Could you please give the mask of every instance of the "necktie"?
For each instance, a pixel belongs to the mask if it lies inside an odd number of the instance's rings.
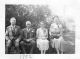
[[[15,27],[12,27],[12,33],[14,37],[15,35]]]

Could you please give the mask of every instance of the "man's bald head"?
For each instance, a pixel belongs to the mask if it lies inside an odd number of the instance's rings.
[[[31,22],[30,21],[26,21],[26,26],[27,28],[31,27]]]

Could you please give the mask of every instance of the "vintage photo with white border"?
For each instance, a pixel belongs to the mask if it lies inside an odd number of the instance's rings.
[[[0,59],[15,59],[13,58],[22,59],[36,59],[43,58],[50,59],[48,58],[54,59],[52,58],[58,59],[58,58],[62,59],[66,58],[65,59],[69,58],[76,59],[76,58],[79,59],[80,57],[80,39],[79,35],[80,29],[79,30],[80,26],[79,20],[80,18],[80,1],[78,0],[2,0],[0,2],[0,13],[1,11],[0,18],[0,32],[1,30],[0,37]]]

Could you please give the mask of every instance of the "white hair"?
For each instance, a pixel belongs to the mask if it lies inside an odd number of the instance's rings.
[[[31,22],[30,21],[26,21],[26,25],[30,24],[31,26]]]

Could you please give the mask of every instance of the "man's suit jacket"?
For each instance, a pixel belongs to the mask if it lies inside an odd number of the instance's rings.
[[[14,40],[19,39],[21,38],[21,34],[20,27],[16,25],[15,26],[14,30],[13,30],[11,25],[7,27],[6,31],[5,35],[6,33],[6,40],[7,40],[11,39],[9,40],[16,39]]]
[[[27,28],[23,28],[25,29],[22,29],[22,38],[24,41],[28,39],[31,39],[35,40],[36,35],[35,32],[36,34],[35,30],[36,29],[30,28],[29,27],[29,31]]]

